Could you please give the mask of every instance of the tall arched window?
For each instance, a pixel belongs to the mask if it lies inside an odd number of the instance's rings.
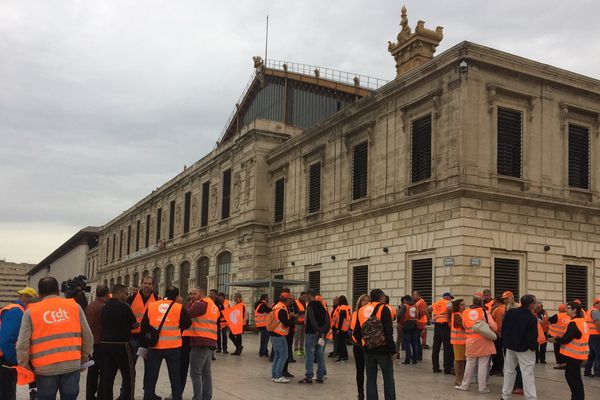
[[[226,251],[220,254],[217,258],[217,291],[227,293],[229,288],[227,285],[229,283],[229,279],[231,268],[232,257],[231,253]]]
[[[154,289],[155,291],[159,291],[159,288],[161,276],[161,271],[159,267],[155,267],[153,270],[152,275],[154,282]]]
[[[103,283],[105,287],[106,285],[108,288],[109,282],[106,278]]]
[[[111,278],[109,284],[109,288],[111,292],[112,292],[114,284],[115,284],[115,282],[114,278]]]
[[[133,287],[138,288],[139,286],[139,278],[140,276],[138,272],[136,272],[133,274],[133,278],[132,285]],[[143,271],[146,272],[147,274],[147,271]]]
[[[122,278],[120,275],[117,279],[117,284],[122,284]]]
[[[166,267],[165,276],[165,288],[167,288],[173,285],[175,271],[173,265],[169,265]]]
[[[128,273],[127,275],[125,275],[124,280],[124,284],[128,289],[130,285],[130,276]]]
[[[179,285],[180,295],[185,299],[187,299],[189,288],[190,268],[190,264],[188,261],[184,261],[184,262],[180,264],[180,274]]]
[[[198,287],[203,289],[208,290],[208,284],[209,262],[209,258],[203,255],[197,262],[197,266],[196,283]]]

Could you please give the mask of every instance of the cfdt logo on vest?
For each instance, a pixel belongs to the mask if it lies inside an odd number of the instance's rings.
[[[51,310],[44,312],[43,317],[43,321],[47,324],[54,324],[66,322],[70,320],[69,316],[66,310],[62,309],[63,308],[58,308],[58,310]]]

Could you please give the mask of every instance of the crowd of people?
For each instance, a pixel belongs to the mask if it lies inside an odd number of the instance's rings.
[[[600,375],[600,297],[587,312],[578,300],[561,305],[557,314],[550,316],[533,295],[523,295],[518,304],[509,290],[493,298],[489,289],[474,294],[469,304],[447,292],[429,306],[419,291],[402,297],[400,306],[391,305],[389,297],[379,288],[359,296],[355,304],[349,304],[345,296],[334,297],[331,308],[318,292],[307,290],[296,297],[287,287],[272,304],[264,293],[254,305],[254,323],[259,333],[259,357],[271,361],[271,381],[286,385],[294,376],[288,371],[288,365],[304,357],[304,374],[297,382],[303,385],[324,384],[327,377],[326,358],[344,364],[349,358],[347,346],[351,346],[356,369],[357,400],[378,400],[377,379],[381,371],[385,400],[395,399],[394,363],[405,369],[422,361],[428,323],[433,324],[432,372],[454,376],[454,389],[469,392],[471,382],[476,379],[479,393],[489,393],[488,384],[491,376],[503,376],[501,399],[511,399],[514,394],[522,394],[526,400],[536,399],[535,363],[546,364],[546,343],[553,343],[557,369],[563,369],[574,400],[585,399],[582,375],[591,377]],[[16,385],[29,384],[31,399],[78,399],[81,371],[87,369],[85,399],[114,399],[116,374],[122,377],[117,400],[134,400],[136,376],[135,367],[139,357],[143,359],[144,371],[142,379],[144,400],[157,400],[156,387],[163,359],[168,373],[172,400],[181,400],[189,375],[195,400],[210,400],[212,396],[212,363],[217,352],[239,357],[243,350],[243,334],[249,324],[248,311],[240,293],[235,293],[231,302],[224,293],[195,288],[183,297],[175,286],[167,287],[162,298],[155,292],[153,277],[145,276],[141,288],[131,291],[123,285],[97,286],[95,299],[88,305],[61,297],[57,280],[49,277],[39,280],[38,291],[28,287],[19,291],[16,302],[0,309],[0,400],[16,400]],[[228,340],[236,349],[229,354]],[[328,343],[333,347],[326,357]]]

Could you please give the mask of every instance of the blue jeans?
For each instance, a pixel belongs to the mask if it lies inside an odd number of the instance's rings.
[[[385,400],[396,400],[392,357],[388,354],[378,354],[367,352],[365,352],[365,360],[367,380],[367,400],[378,400],[377,381],[378,366],[381,370],[384,383],[384,396]]]
[[[267,327],[261,327],[259,328],[260,342],[259,353],[259,357],[265,356],[266,358],[269,354],[268,353],[267,345],[268,347],[269,337],[269,333],[266,328]]]
[[[600,373],[600,335],[590,335],[588,344],[589,346],[589,355],[584,369],[585,373],[592,373],[592,367],[594,367],[594,374],[597,375]]]
[[[272,378],[278,379],[283,376],[283,370],[288,358],[288,353],[287,338],[284,336],[278,336],[272,335],[271,340],[274,356],[272,364]]]
[[[403,335],[403,343],[406,354],[405,363],[410,361],[417,362],[419,353],[418,347],[420,342],[420,331],[415,329],[411,331],[405,331]]]
[[[159,375],[162,360],[165,359],[167,365],[169,378],[171,384],[172,400],[182,400],[182,395],[180,369],[181,348],[175,348],[173,349],[149,349],[146,361],[144,375],[144,400],[152,400],[156,397],[155,392],[157,382]]]
[[[76,400],[79,393],[80,371],[76,371],[60,375],[48,376],[36,375],[36,381],[38,396],[38,400],[56,400],[57,392],[60,393],[61,400]]]
[[[305,334],[305,341],[304,345],[305,353],[305,372],[306,379],[311,380],[313,377],[314,360],[316,359],[318,364],[317,373],[317,379],[321,380],[324,378],[325,372],[324,345],[323,347],[318,344],[318,338],[316,334]]]

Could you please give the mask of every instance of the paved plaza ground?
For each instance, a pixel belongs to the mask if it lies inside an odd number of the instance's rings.
[[[255,333],[244,334],[244,351],[240,357],[216,353],[217,360],[213,362],[213,400],[265,400],[278,399],[301,400],[356,399],[355,368],[350,346],[349,350],[350,360],[345,363],[336,363],[327,358],[328,379],[323,384],[301,385],[296,382],[304,376],[304,359],[297,356],[298,362],[290,365],[289,371],[296,376],[289,384],[277,384],[270,381],[271,364],[267,360],[258,358],[258,337]],[[431,350],[425,350],[423,362],[417,365],[395,365],[395,378],[397,399],[468,399],[485,398],[496,399],[500,397],[502,378],[492,376],[489,387],[491,394],[478,394],[476,385],[472,384],[470,392],[459,392],[453,388],[454,377],[431,373]],[[548,353],[548,365],[536,365],[536,379],[539,400],[564,400],[570,398],[570,392],[564,378],[564,371],[554,370],[553,353]],[[592,378],[584,378],[587,399],[600,399],[600,377]],[[157,389],[157,394],[164,397],[170,395],[170,386],[165,362],[163,363]],[[137,365],[136,399],[142,399],[143,364],[140,359]],[[192,382],[188,379],[183,398],[188,400],[192,398]],[[79,398],[85,399],[85,372],[81,377],[81,390]],[[18,399],[27,399],[25,388],[19,388]],[[380,376],[380,399],[384,400]],[[515,399],[523,399],[523,396],[514,396]],[[330,344],[327,350],[332,349]]]

